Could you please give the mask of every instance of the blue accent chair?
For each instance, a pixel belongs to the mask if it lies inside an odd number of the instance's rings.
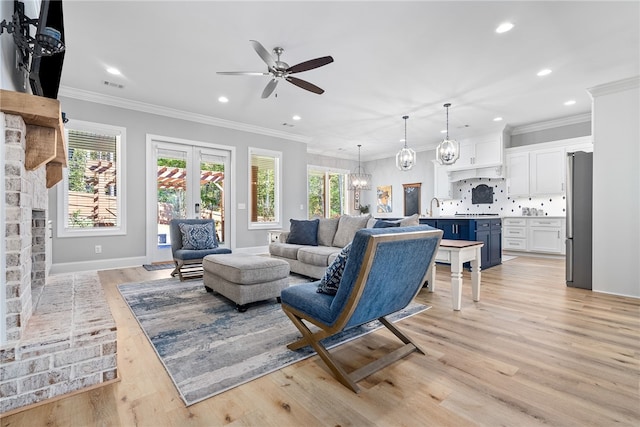
[[[415,351],[425,354],[420,347],[384,317],[408,306],[421,289],[433,265],[443,232],[426,225],[359,230],[355,235],[336,296],[316,292],[319,281],[289,287],[281,292],[282,308],[302,334],[302,338],[287,346],[293,351],[310,344],[341,383],[355,392],[359,392],[358,382],[381,369]],[[377,319],[404,343],[402,347],[350,373],[340,366],[320,341],[341,331],[364,324]],[[313,333],[305,321],[320,328]]]
[[[178,275],[182,282],[187,278],[196,278],[202,276],[202,261],[205,256],[212,254],[225,254],[233,252],[230,249],[218,246],[214,248],[198,250],[190,249],[183,249],[182,235],[179,224],[200,224],[213,223],[214,237],[217,244],[218,240],[215,234],[215,222],[211,219],[174,219],[169,222],[172,254],[176,268],[171,273],[172,278]]]

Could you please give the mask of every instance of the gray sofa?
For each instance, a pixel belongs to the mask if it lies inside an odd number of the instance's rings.
[[[372,228],[379,221],[369,215],[357,216],[343,215],[338,218],[326,219],[319,219],[317,235],[317,246],[288,243],[289,231],[282,231],[276,241],[269,244],[269,253],[271,257],[287,261],[290,265],[290,271],[313,278],[320,279],[324,274],[326,269],[333,261],[340,252],[342,248],[352,241],[357,231],[363,228]],[[396,221],[391,221],[401,226],[418,225],[418,214]]]

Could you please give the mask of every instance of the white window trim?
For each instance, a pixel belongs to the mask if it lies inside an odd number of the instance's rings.
[[[311,165],[307,165],[306,194],[307,192],[306,199],[308,205],[309,195],[309,174],[310,170],[322,172],[326,175],[327,172],[341,174],[345,176],[345,183],[348,179],[348,175],[351,171],[344,169],[340,169],[331,167]],[[348,211],[349,201],[348,193],[348,190],[349,189],[345,188],[345,198],[344,202],[347,209],[345,209],[345,215]],[[325,212],[325,218],[327,213],[330,209],[329,200],[325,200],[325,204],[324,208]]]
[[[258,148],[252,147],[248,147],[247,166],[248,189],[247,193],[248,199],[247,207],[248,229],[251,230],[256,230],[282,228],[281,202],[282,186],[282,152]],[[251,158],[253,154],[272,157],[276,159],[276,164],[275,177],[276,181],[275,196],[275,212],[276,220],[272,222],[252,222],[251,219],[251,186]]]
[[[70,229],[66,227],[66,219],[68,215],[68,168],[63,168],[63,180],[61,184],[57,186],[57,231],[56,236],[60,238],[94,236],[105,236],[126,235],[126,164],[124,152],[124,148],[126,143],[126,128],[115,126],[77,120],[69,120],[65,130],[65,137],[68,138],[68,129],[91,132],[102,133],[109,135],[116,135],[120,137],[117,143],[116,169],[118,180],[118,188],[116,197],[119,210],[118,223],[115,227],[95,228],[86,228]]]

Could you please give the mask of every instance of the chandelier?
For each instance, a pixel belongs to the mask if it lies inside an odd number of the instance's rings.
[[[449,123],[448,125],[449,119],[448,110],[451,105],[449,102],[443,105],[446,109],[446,136],[444,140],[439,144],[436,150],[436,157],[439,163],[443,165],[450,165],[454,164],[459,157],[460,153],[459,146],[458,142],[454,140],[449,138],[448,129]]]
[[[396,158],[396,166],[402,171],[407,171],[413,168],[416,162],[416,154],[414,150],[407,147],[407,119],[410,117],[406,115],[402,117],[405,122],[404,131],[405,135],[404,142],[404,147],[397,153]]]
[[[371,175],[364,173],[364,169],[360,166],[360,152],[361,144],[358,144],[358,167],[354,173],[349,174],[349,188],[352,190],[371,190]]]

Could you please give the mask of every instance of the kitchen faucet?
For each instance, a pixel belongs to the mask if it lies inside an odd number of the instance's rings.
[[[433,202],[435,199],[436,203],[436,207],[440,207],[440,203],[438,199],[435,197],[433,197],[430,202],[429,217],[432,217],[433,215]]]

